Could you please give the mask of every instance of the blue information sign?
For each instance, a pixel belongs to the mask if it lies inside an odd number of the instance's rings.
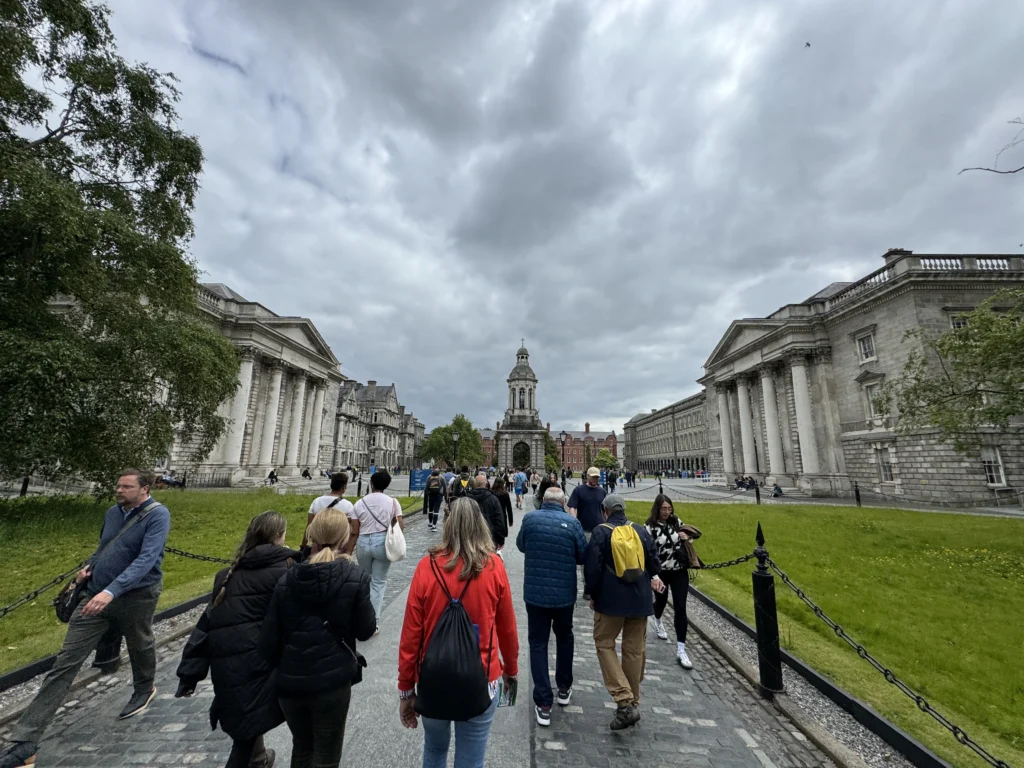
[[[427,478],[431,475],[431,469],[419,469],[410,471],[409,484],[409,489],[410,493],[417,491],[425,491]]]

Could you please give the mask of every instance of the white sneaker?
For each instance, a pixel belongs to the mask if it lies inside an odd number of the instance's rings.
[[[688,670],[693,668],[693,665],[685,649],[686,648],[679,648],[677,654],[678,661],[681,667]]]
[[[655,619],[654,624],[656,634],[659,639],[663,640],[667,640],[668,635],[663,623],[663,621],[659,619]]]

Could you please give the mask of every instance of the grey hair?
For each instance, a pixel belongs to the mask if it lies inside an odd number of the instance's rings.
[[[565,498],[563,491],[557,486],[552,486],[545,491],[543,498],[545,502],[550,501],[562,503]]]

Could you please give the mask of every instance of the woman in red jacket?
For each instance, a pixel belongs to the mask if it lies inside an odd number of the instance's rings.
[[[506,686],[513,684],[518,672],[518,635],[509,581],[501,559],[496,556],[488,527],[476,502],[465,497],[454,500],[444,523],[441,543],[419,562],[410,586],[399,651],[400,720],[406,728],[417,728],[419,712],[423,712],[424,742],[423,768],[445,768],[453,721],[455,725],[455,768],[482,768],[502,677]],[[429,668],[433,679],[444,678],[446,670],[437,666],[439,659],[451,663],[452,655],[432,646],[436,627],[440,633],[465,629],[469,634],[472,667],[478,649],[482,669],[470,670],[479,678],[480,690],[449,686],[448,690],[427,690]],[[439,719],[427,715],[438,708],[439,699],[457,709],[470,700],[478,702],[479,713],[464,719]],[[452,671],[465,672],[467,664]],[[471,630],[461,612],[464,607]],[[463,607],[452,606],[453,598]],[[417,685],[421,699],[417,707]]]

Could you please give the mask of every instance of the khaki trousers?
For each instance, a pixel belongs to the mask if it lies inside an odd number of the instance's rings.
[[[643,678],[646,658],[646,644],[647,618],[626,618],[607,615],[595,612],[593,634],[595,646],[605,685],[610,695],[619,706],[638,706],[640,698],[640,684]],[[621,648],[621,661],[616,652],[616,641],[621,632],[622,637]]]

